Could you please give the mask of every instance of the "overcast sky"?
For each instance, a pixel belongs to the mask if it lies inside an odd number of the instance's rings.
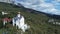
[[[46,13],[53,14],[60,15],[60,0],[15,0],[15,3],[21,3],[24,7],[33,9],[39,11],[45,12]]]

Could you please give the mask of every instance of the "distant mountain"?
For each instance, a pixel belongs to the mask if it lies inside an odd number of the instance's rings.
[[[25,8],[24,6],[19,3],[18,5],[13,5],[16,7],[22,8],[23,9],[27,11],[27,12],[36,13],[41,13],[46,15],[50,17],[59,19],[60,17],[60,15],[56,15],[55,13],[55,15],[53,14],[45,13],[41,11],[37,11],[29,8]]]
[[[33,9],[37,11],[43,12],[46,13],[51,14],[54,15],[52,14],[56,15],[60,15],[60,7],[59,9],[60,5],[59,1],[55,0],[50,0],[52,1],[48,0],[15,0],[14,3],[15,5],[16,3],[16,5],[20,3],[21,4],[26,8]]]

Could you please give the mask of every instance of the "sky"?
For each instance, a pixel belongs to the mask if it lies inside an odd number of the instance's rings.
[[[29,8],[32,9],[46,13],[50,14],[54,15],[52,14],[56,15],[60,15],[60,0],[14,0],[16,5],[18,4],[16,3],[18,3],[22,4],[25,8]]]

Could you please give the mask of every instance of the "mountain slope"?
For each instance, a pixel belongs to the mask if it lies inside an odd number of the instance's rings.
[[[25,18],[25,23],[26,23],[32,27],[23,34],[60,34],[60,26],[58,25],[49,24],[48,20],[52,18],[47,17],[45,14],[38,13],[34,13],[26,12],[28,11],[23,8],[21,8],[15,7],[9,4],[1,3],[0,4],[0,23],[3,23],[1,21],[2,18],[6,17],[6,16],[11,18],[15,16],[16,16],[17,12],[20,11],[21,12],[21,16],[22,14]],[[6,28],[4,27],[0,29],[0,34],[3,32],[8,31],[8,34],[15,34],[15,32],[16,32],[20,34],[20,30],[19,32],[16,30],[19,30],[14,27],[13,28],[11,24],[9,24],[5,26],[9,28]],[[10,13],[9,15],[2,16],[1,13],[3,11]],[[1,25],[2,24],[0,24],[0,25]]]

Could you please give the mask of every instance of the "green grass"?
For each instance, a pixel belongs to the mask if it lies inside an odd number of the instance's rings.
[[[7,16],[7,17],[11,17],[11,18],[15,16],[16,16],[17,12],[20,11],[21,12],[21,16],[22,14],[25,18],[25,23],[26,23],[32,27],[27,31],[23,34],[60,34],[60,26],[58,25],[49,24],[48,21],[48,19],[52,19],[51,18],[46,16],[46,15],[39,13],[41,14],[30,13],[28,12],[22,8],[13,7],[12,5],[3,3],[0,3],[0,23],[2,23],[1,20],[3,18]],[[7,25],[8,28],[4,28],[4,27],[0,29],[0,34],[2,34],[3,31],[8,30],[9,32],[9,34],[15,34],[16,32],[20,34],[20,29],[19,32],[16,30],[19,30],[15,28],[17,27],[14,27],[10,24]],[[11,13],[8,15],[2,16],[1,13],[3,11]]]

